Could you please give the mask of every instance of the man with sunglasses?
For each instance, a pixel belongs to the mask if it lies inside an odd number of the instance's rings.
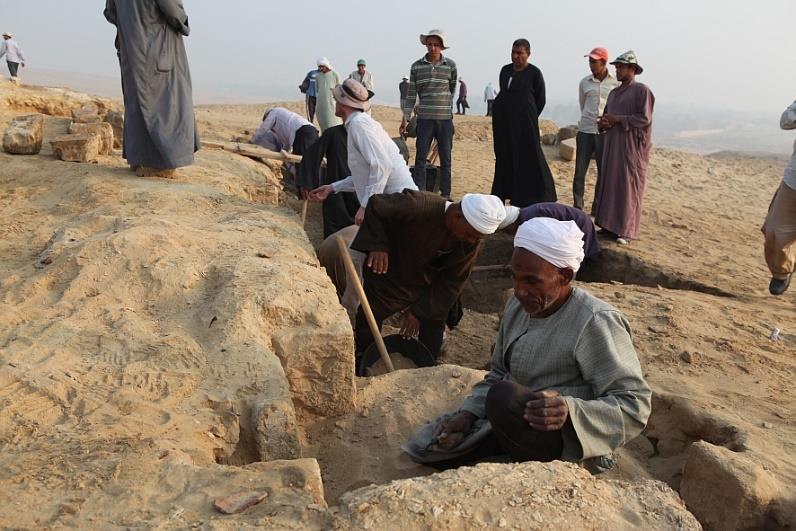
[[[574,207],[583,211],[584,206],[585,176],[588,170],[592,156],[596,157],[597,177],[597,184],[600,178],[603,147],[603,139],[598,130],[597,123],[598,116],[602,115],[609,93],[620,84],[609,71],[607,64],[609,56],[607,49],[600,47],[595,47],[587,55],[591,73],[582,79],[579,85],[579,101],[581,113],[576,140],[576,162],[573,183],[573,191]],[[591,210],[594,211],[594,203]]]
[[[408,92],[403,107],[403,119],[399,131],[402,136],[406,136],[408,122],[417,101],[416,153],[413,179],[421,190],[426,190],[426,170],[427,158],[433,138],[437,140],[440,163],[440,192],[443,197],[450,198],[451,190],[451,155],[454,130],[452,115],[452,101],[456,88],[458,75],[455,61],[442,55],[442,50],[447,49],[445,32],[435,29],[420,35],[420,42],[426,46],[427,54],[411,65]]]

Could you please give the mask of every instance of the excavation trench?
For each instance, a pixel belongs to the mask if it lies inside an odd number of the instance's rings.
[[[487,270],[474,273],[464,289],[462,300],[466,317],[455,330],[449,333],[449,345],[440,362],[460,365],[422,369],[423,375],[413,370],[377,378],[359,379],[358,410],[342,417],[321,419],[305,418],[303,422],[304,438],[304,453],[317,458],[322,470],[328,503],[335,504],[344,493],[369,484],[383,484],[396,479],[429,475],[437,471],[412,463],[399,446],[420,426],[442,412],[455,410],[474,382],[480,380],[482,373],[470,369],[487,368],[495,330],[512,281],[507,270]],[[633,481],[655,479],[665,482],[676,491],[682,492],[684,466],[703,467],[704,455],[690,450],[695,443],[708,444],[742,456],[746,450],[746,433],[729,422],[697,408],[685,398],[656,393],[653,397],[653,411],[644,433],[616,452],[616,467],[601,477]],[[720,289],[664,271],[626,254],[609,249],[604,251],[599,264],[592,264],[578,275],[578,281],[608,283],[700,292],[720,297],[734,297]],[[501,265],[509,262],[512,250],[510,238],[498,237],[487,243],[478,265]],[[733,488],[725,485],[715,485],[718,490]]]

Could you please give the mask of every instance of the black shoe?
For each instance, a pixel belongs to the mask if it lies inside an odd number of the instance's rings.
[[[792,273],[783,279],[772,278],[769,285],[769,290],[772,295],[781,295],[788,289],[792,275]]]

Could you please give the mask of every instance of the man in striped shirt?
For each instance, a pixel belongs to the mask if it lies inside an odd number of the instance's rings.
[[[442,55],[442,50],[447,49],[444,31],[434,29],[427,34],[420,34],[420,41],[428,48],[425,56],[411,65],[408,93],[403,108],[403,118],[400,128],[401,135],[405,135],[409,119],[417,101],[417,130],[414,181],[422,191],[426,189],[426,163],[432,139],[436,139],[440,161],[440,194],[450,199],[451,189],[451,154],[454,129],[452,118],[452,100],[457,84],[457,67],[453,60]]]

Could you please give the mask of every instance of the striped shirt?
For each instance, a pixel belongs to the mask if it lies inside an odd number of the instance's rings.
[[[456,64],[452,59],[442,56],[439,64],[431,64],[425,56],[412,64],[410,71],[408,92],[403,109],[404,118],[408,120],[417,100],[418,104],[417,114],[419,119],[452,119],[452,97],[456,90],[457,78],[458,77]]]

